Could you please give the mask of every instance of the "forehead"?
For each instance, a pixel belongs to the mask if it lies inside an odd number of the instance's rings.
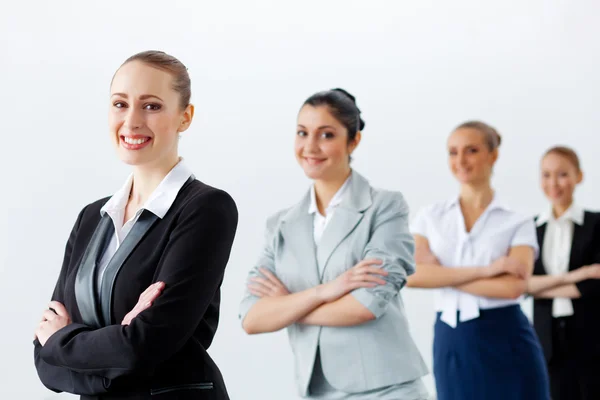
[[[111,93],[124,93],[133,96],[144,94],[156,95],[162,98],[176,94],[172,87],[172,77],[170,73],[157,69],[139,61],[133,61],[122,66],[115,74],[111,87]]]
[[[306,126],[316,127],[324,125],[328,125],[336,127],[342,127],[341,123],[331,114],[330,108],[324,105],[320,106],[304,105],[301,109],[298,115],[298,124]]]
[[[545,156],[542,160],[542,167],[546,169],[571,169],[569,168],[575,169],[575,167],[570,160],[566,157],[560,154],[554,153],[550,153]]]
[[[484,144],[484,136],[479,130],[472,128],[459,128],[451,134],[448,140],[448,146],[456,147],[475,146]]]

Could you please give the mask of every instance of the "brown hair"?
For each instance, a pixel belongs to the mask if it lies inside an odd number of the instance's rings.
[[[572,149],[568,147],[564,146],[554,146],[546,151],[542,159],[546,157],[547,155],[552,154],[556,154],[562,156],[568,160],[576,169],[579,173],[581,171],[579,158],[576,152]]]
[[[133,61],[140,61],[154,68],[170,73],[173,78],[173,89],[180,94],[180,105],[183,110],[190,104],[191,92],[191,81],[187,69],[183,63],[176,58],[162,51],[148,50],[136,54],[128,58],[121,66]]]
[[[454,131],[465,128],[475,129],[484,135],[485,141],[490,151],[497,149],[501,143],[501,137],[497,130],[491,126],[483,122],[475,120],[471,120],[463,123],[456,127]]]

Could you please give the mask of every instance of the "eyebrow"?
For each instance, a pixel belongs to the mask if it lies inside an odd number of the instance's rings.
[[[139,97],[140,100],[146,100],[150,98],[155,98],[161,101],[163,101],[161,98],[155,95],[145,94],[141,95]],[[123,93],[114,93],[110,96],[119,96],[124,98],[128,98],[127,94]]]
[[[317,128],[318,129],[324,129],[328,128],[331,129],[336,130],[336,128],[332,126],[328,125],[324,125]],[[305,128],[306,128],[306,127],[300,124],[298,124],[298,127]]]

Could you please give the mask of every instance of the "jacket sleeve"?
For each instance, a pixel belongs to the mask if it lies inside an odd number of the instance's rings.
[[[595,227],[590,245],[592,247],[591,252],[591,259],[587,260],[586,265],[596,264],[600,264],[600,213],[593,213],[594,218]],[[576,283],[576,284],[582,298],[591,297],[600,297],[600,279],[589,279]]]
[[[115,379],[121,376],[147,374],[154,370],[156,366],[180,350],[193,334],[220,287],[236,231],[238,218],[237,208],[232,198],[225,191],[211,190],[192,198],[182,211],[174,228],[157,267],[157,280],[165,282],[165,288],[153,306],[141,313],[127,326],[113,325],[94,330],[82,324],[70,324],[50,337],[40,352],[42,360],[51,365],[69,368],[73,371]]]
[[[40,355],[42,347],[37,338],[34,342],[34,362],[38,376],[43,385],[49,389],[57,393],[64,392],[83,395],[93,395],[107,392],[110,381],[100,376],[83,374],[72,371],[64,367],[49,364],[42,359]],[[51,299],[64,304],[64,285],[70,261],[73,245],[86,207],[81,211],[71,232],[66,247],[63,262],[60,274]]]
[[[373,288],[359,288],[350,293],[377,318],[384,314],[390,301],[397,295],[406,282],[407,277],[415,272],[414,253],[414,239],[409,230],[408,219],[408,206],[400,193],[393,193],[387,198],[383,200],[375,218],[375,222],[370,239],[363,253],[363,259],[372,258],[383,260],[382,268],[388,272],[385,285],[379,285]]]
[[[260,298],[249,292],[247,285],[252,277],[260,277],[263,275],[259,272],[259,268],[263,268],[268,270],[275,275],[277,276],[275,264],[275,248],[278,237],[278,227],[281,213],[279,213],[267,219],[267,222],[264,237],[264,244],[260,255],[254,267],[248,273],[244,295],[240,304],[238,317],[242,322],[252,307]]]
[[[64,392],[79,395],[96,395],[106,393],[110,384],[110,380],[101,376],[91,375],[76,372],[67,368],[50,365],[40,358],[40,354],[42,347],[37,338],[34,342],[34,360],[38,375],[45,387],[57,393]]]

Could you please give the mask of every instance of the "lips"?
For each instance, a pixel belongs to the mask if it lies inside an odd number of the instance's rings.
[[[121,146],[129,150],[139,150],[145,147],[152,141],[152,137],[142,136],[128,136],[120,135],[120,142]]]
[[[305,161],[308,165],[314,166],[322,164],[326,159],[317,158],[311,157],[303,157]]]

